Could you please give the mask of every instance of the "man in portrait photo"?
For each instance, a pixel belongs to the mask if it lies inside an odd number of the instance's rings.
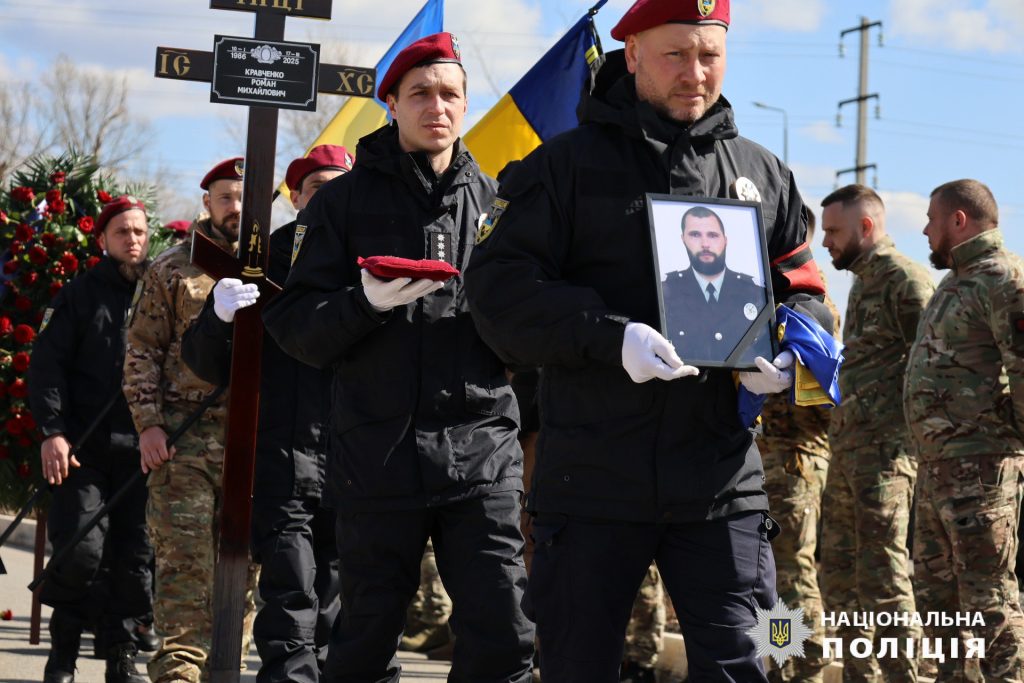
[[[681,358],[688,363],[704,361],[725,361],[736,347],[765,305],[765,288],[755,282],[752,276],[729,269],[726,264],[728,238],[723,221],[715,212],[705,206],[694,206],[683,215],[681,223],[683,244],[689,259],[689,268],[667,273],[662,285],[667,327],[664,334],[674,345]]]

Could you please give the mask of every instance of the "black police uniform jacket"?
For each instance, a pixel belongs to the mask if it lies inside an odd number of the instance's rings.
[[[671,340],[681,358],[685,360],[725,360],[741,340],[764,305],[766,293],[765,289],[755,284],[751,276],[725,269],[715,301],[710,301],[697,280],[692,268],[668,273],[662,286],[667,326],[665,336]]]
[[[28,377],[30,404],[33,416],[44,436],[63,434],[78,451],[78,460],[101,466],[111,457],[137,457],[137,437],[121,387],[124,353],[124,329],[136,286],[120,273],[117,262],[105,256],[90,270],[77,276],[58,293],[45,317],[46,321],[34,343]],[[115,403],[85,443],[79,443],[80,438],[111,398],[116,396]]]
[[[320,498],[323,486],[326,454],[326,424],[330,401],[330,372],[309,366],[286,354],[271,336],[264,335],[262,347],[259,418],[253,496],[280,498]],[[226,384],[230,378],[233,325],[219,319],[213,309],[214,298],[211,291],[200,314],[185,332],[182,343],[182,359],[199,378],[214,384]],[[269,278],[276,283],[284,284],[290,268],[296,225],[294,221],[275,230],[270,237]]]
[[[449,280],[444,288],[408,305],[377,314],[367,300],[361,285],[357,256],[389,255],[409,258],[442,257],[462,270],[468,262],[478,221],[494,197],[496,183],[484,175],[459,140],[450,166],[438,179],[422,155],[401,152],[395,126],[387,126],[360,140],[353,170],[322,186],[298,219],[305,232],[284,290],[263,311],[267,328],[285,351],[313,366],[333,368],[327,486],[331,502],[343,509],[415,509],[499,491],[521,490],[522,458],[517,442],[518,409],[501,362],[479,337],[470,316],[460,275]]]
[[[818,299],[824,290],[805,241],[806,217],[792,174],[775,156],[737,133],[730,106],[723,98],[688,129],[664,120],[636,97],[633,77],[624,75],[606,91],[583,96],[579,127],[543,144],[509,175],[481,232],[465,282],[480,335],[511,365],[543,365],[540,405],[542,424],[529,508],[537,512],[643,522],[715,519],[743,511],[767,509],[762,466],[751,432],[738,420],[735,382],[731,371],[709,370],[702,377],[634,384],[622,367],[621,351],[626,321],[639,321],[658,329],[657,282],[645,205],[645,192],[727,198],[737,177],[749,177],[761,193],[774,290],[779,301],[805,300],[804,309],[827,321],[831,317]]]

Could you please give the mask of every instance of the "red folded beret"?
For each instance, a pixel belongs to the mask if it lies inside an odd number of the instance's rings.
[[[437,281],[445,281],[461,272],[453,266],[444,261],[424,259],[416,260],[390,256],[375,256],[367,258],[357,257],[357,266],[365,269],[373,275],[382,278],[394,278],[407,277],[415,279],[425,278]]]
[[[111,219],[117,215],[133,209],[137,209],[146,212],[144,203],[133,196],[128,195],[124,195],[116,198],[105,204],[96,220],[95,226],[97,232],[102,232]]]
[[[386,96],[395,84],[399,82],[406,73],[413,68],[435,63],[452,63],[461,64],[461,54],[457,38],[452,33],[440,32],[423,38],[409,45],[397,55],[383,78],[380,82],[377,95],[381,101],[386,101]]]
[[[176,220],[166,223],[163,227],[169,231],[178,234],[184,234],[188,232],[191,226],[191,221],[185,220]]]
[[[311,150],[307,156],[298,158],[292,161],[287,170],[285,181],[290,190],[297,191],[303,180],[313,172],[326,169],[334,169],[348,171],[352,169],[353,159],[344,146],[332,145],[319,145]]]
[[[624,41],[626,37],[666,23],[716,24],[728,28],[730,20],[730,0],[637,0],[611,31],[611,36],[617,40]]]
[[[241,180],[243,176],[244,161],[244,157],[235,157],[221,162],[216,165],[205,175],[200,184],[201,189],[207,190],[210,184],[221,179]]]

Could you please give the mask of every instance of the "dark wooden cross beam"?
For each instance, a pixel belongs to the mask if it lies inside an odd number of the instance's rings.
[[[376,87],[374,69],[320,64],[300,85],[311,98],[303,104],[302,97],[290,103],[263,102],[249,108],[238,257],[229,254],[197,232],[193,237],[193,262],[213,278],[235,277],[258,285],[262,294],[257,305],[237,311],[234,324],[230,389],[222,482],[222,499],[213,599],[213,637],[207,665],[212,683],[238,683],[247,578],[252,492],[258,415],[263,327],[259,311],[280,289],[267,278],[271,208],[274,179],[278,107],[314,108],[316,92],[372,97]],[[289,59],[301,61],[305,54],[318,63],[316,46],[282,42],[287,16],[330,19],[331,0],[210,0],[210,8],[254,12],[256,16],[254,39],[225,39],[234,46],[222,51],[225,40],[218,36],[214,53],[159,47],[156,52],[156,77],[211,82],[211,100],[218,101],[217,82],[237,83],[250,74],[237,63],[247,63],[247,54],[278,60],[258,63],[253,71],[287,71]],[[265,74],[250,88],[275,93],[294,87],[295,79],[288,73],[283,78]]]

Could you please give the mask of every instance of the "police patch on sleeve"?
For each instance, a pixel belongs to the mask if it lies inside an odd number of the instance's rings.
[[[302,225],[297,225],[293,240],[291,260],[291,265],[294,265],[296,259],[298,254],[305,234],[308,226]]]
[[[476,244],[480,244],[489,237],[497,226],[503,214],[509,205],[507,200],[496,198],[493,202],[489,212],[482,215],[478,227],[476,240]]]
[[[733,189],[737,199],[744,201],[761,202],[762,200],[761,194],[755,184],[748,178],[742,176],[737,178],[733,185]]]
[[[47,326],[51,319],[54,312],[54,308],[46,308],[42,319],[39,328],[38,332],[41,333]]]

